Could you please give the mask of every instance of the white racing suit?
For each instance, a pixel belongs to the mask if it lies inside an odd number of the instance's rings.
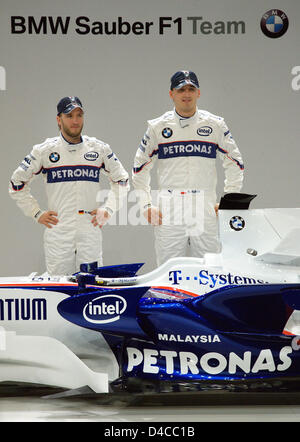
[[[217,219],[214,208],[216,203],[216,187],[217,181],[216,158],[221,158],[225,171],[225,180],[224,193],[240,192],[242,185],[244,168],[240,152],[223,119],[208,112],[198,109],[192,118],[183,118],[178,115],[175,110],[167,112],[157,119],[148,121],[148,128],[136,153],[133,171],[133,185],[139,196],[142,213],[152,205],[152,200],[150,184],[150,171],[157,162],[157,175],[159,195],[158,205],[162,212],[162,226],[155,226],[155,247],[158,266],[174,256],[185,256],[187,244],[190,244],[190,255],[201,257],[207,252],[214,253],[220,250],[217,227]],[[184,214],[180,222],[177,214],[178,210]],[[188,207],[190,213],[186,213]]]
[[[99,180],[102,173],[108,175],[111,187],[104,206],[111,214],[118,209],[123,198],[128,194],[128,174],[109,146],[98,139],[84,136],[79,144],[70,144],[61,136],[46,139],[42,144],[34,146],[30,154],[26,156],[12,176],[9,188],[9,193],[26,215],[38,220],[43,212],[35,198],[31,195],[30,182],[37,174],[42,174],[45,183],[48,200],[48,209],[57,212],[58,224],[50,228],[46,228],[44,234],[44,243],[47,272],[52,275],[69,275],[79,270],[79,265],[84,262],[98,261],[98,266],[102,265],[102,233],[100,228],[94,226],[91,222],[92,217],[90,212],[100,206],[97,202],[97,194],[100,189]]]

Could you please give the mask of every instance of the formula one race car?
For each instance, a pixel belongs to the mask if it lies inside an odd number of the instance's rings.
[[[208,254],[203,258],[174,258],[147,274],[136,276],[142,264],[119,265],[98,268],[96,264],[83,264],[79,273],[71,276],[59,277],[32,274],[27,277],[0,278],[0,381],[21,382],[58,387],[69,390],[89,387],[91,391],[98,393],[129,391],[151,391],[160,392],[212,388],[251,388],[258,385],[269,389],[288,384],[297,389],[300,375],[300,209],[247,209],[252,196],[241,194],[224,197],[218,214],[222,251],[218,254]]]

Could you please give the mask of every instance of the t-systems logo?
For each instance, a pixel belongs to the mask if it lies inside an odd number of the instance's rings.
[[[90,301],[84,306],[83,311],[83,316],[86,321],[90,323],[97,324],[104,324],[114,322],[119,320],[122,313],[124,313],[127,307],[127,303],[125,299],[118,295],[104,295],[94,299]]]

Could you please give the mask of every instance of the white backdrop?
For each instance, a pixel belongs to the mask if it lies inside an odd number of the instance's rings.
[[[0,43],[1,47],[0,96],[2,156],[1,167],[1,276],[28,274],[33,271],[43,272],[45,268],[42,241],[43,227],[25,217],[8,196],[8,182],[13,171],[34,145],[58,133],[56,123],[56,105],[61,96],[78,95],[85,105],[85,133],[103,140],[110,144],[130,174],[135,153],[146,128],[146,120],[156,117],[173,107],[168,95],[170,76],[179,69],[193,69],[199,76],[201,92],[199,107],[224,117],[242,153],[246,168],[243,191],[260,195],[252,203],[252,208],[271,207],[299,207],[299,186],[300,134],[299,128],[300,68],[299,50],[300,36],[300,1],[286,0],[278,3],[273,0],[210,0],[109,0],[67,0],[63,2],[56,0],[0,0]],[[106,265],[130,262],[145,262],[144,271],[154,268],[153,231],[150,226],[129,226],[105,226],[104,231],[104,261]],[[91,31],[93,22],[108,22],[110,27],[120,17],[131,25],[135,22],[151,22],[149,33],[121,35],[111,34],[78,33],[88,29],[75,23],[82,16],[81,23],[89,24]],[[289,29],[281,38],[269,38],[261,32],[260,21],[264,13],[274,7],[283,10],[289,19]],[[31,187],[42,207],[47,208],[42,178],[37,178]],[[51,19],[54,24],[59,16],[64,24],[69,16],[69,25],[64,34],[58,29],[56,34],[51,32]],[[239,23],[236,33],[216,33],[222,26],[234,21]],[[159,33],[159,24],[163,17],[172,17],[165,24],[171,24]],[[218,191],[222,195],[223,173],[220,168]],[[197,21],[197,33],[193,28],[193,21],[187,17],[203,17]],[[103,185],[108,189],[108,182],[104,178]],[[156,188],[155,173],[152,188]]]

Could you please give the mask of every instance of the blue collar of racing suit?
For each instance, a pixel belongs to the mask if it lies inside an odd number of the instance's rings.
[[[177,113],[176,109],[174,107],[174,114],[178,122],[182,128],[188,127],[196,121],[198,114],[198,108],[196,108],[196,110],[193,116],[189,117],[184,117]]]
[[[78,150],[79,146],[80,148],[81,146],[84,141],[82,135],[79,143],[72,143],[66,140],[63,135],[64,134],[60,133],[60,137],[63,145],[64,146],[68,149],[66,150],[73,151]]]

